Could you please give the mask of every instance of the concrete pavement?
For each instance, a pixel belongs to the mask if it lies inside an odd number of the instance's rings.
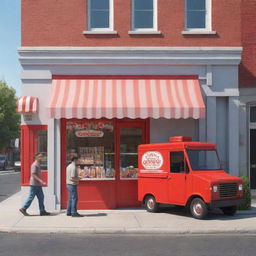
[[[39,216],[38,212],[27,210],[31,216],[25,217],[18,210],[21,203],[21,196],[19,192],[6,200],[0,203],[0,232],[43,233],[86,233],[90,234],[97,233],[104,233],[143,234],[147,233],[150,234],[154,233],[167,234],[198,234],[241,233],[245,233],[256,234],[256,204],[253,204],[252,210],[248,211],[239,211],[234,217],[228,217],[217,211],[209,214],[207,220],[196,220],[184,211],[178,208],[171,207],[165,208],[159,213],[149,213],[142,209],[94,210],[90,210],[78,211],[85,216],[82,218],[74,218],[66,216],[65,211],[60,211],[53,212],[51,216]]]

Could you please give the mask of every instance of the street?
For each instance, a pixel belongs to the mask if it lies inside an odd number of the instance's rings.
[[[78,234],[74,235],[56,234],[16,234],[0,233],[0,256],[11,256],[15,255],[24,256],[46,256],[50,255],[59,256],[82,255],[105,256],[109,255],[114,256],[138,256],[154,256],[159,255],[163,256],[167,255],[184,256],[198,256],[202,255],[213,256],[239,256],[255,255],[256,246],[255,242],[256,236],[250,235],[188,235],[184,236],[164,235],[120,235],[116,234],[110,235],[88,235]]]
[[[0,171],[0,202],[6,199],[13,194],[19,191],[20,189],[20,172],[16,172],[11,170],[7,171]]]

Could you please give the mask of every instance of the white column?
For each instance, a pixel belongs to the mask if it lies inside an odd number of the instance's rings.
[[[229,170],[230,174],[238,176],[239,174],[239,104],[238,97],[229,97],[228,104],[228,152]]]

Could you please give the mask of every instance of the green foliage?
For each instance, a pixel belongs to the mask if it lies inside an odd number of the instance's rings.
[[[17,138],[19,135],[19,130],[20,118],[19,114],[16,113],[16,103],[15,90],[7,85],[6,82],[0,80],[0,150],[5,148],[9,146],[10,144],[11,139]]]
[[[239,206],[239,210],[250,210],[251,208],[251,196],[250,185],[250,181],[248,177],[246,176],[241,176],[241,177],[243,180],[243,190],[245,202],[244,204]]]

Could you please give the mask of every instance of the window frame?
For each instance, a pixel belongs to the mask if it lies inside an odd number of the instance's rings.
[[[187,2],[190,0],[185,0],[185,31],[192,32],[197,32],[212,31],[212,0],[205,0],[205,12],[206,10],[205,19],[205,28],[188,28],[187,25],[187,12],[188,14],[187,6]]]
[[[87,3],[87,31],[94,32],[115,31],[114,30],[114,7],[113,0],[108,0],[109,2],[109,27],[107,28],[92,28],[91,25],[91,1],[93,0],[88,0]]]
[[[174,151],[170,151],[169,154],[169,173],[172,174],[188,174],[190,171],[189,164],[187,159],[186,154],[183,150],[176,150]],[[183,165],[184,171],[182,172],[172,172],[172,159],[171,155],[174,153],[183,153],[183,157],[184,167]]]
[[[153,27],[151,28],[135,28],[135,1],[137,0],[132,0],[132,6],[131,11],[132,9],[131,16],[131,26],[132,32],[145,32],[158,31],[158,15],[157,17],[158,11],[157,13],[158,8],[158,4],[157,1],[159,0],[153,0]]]

